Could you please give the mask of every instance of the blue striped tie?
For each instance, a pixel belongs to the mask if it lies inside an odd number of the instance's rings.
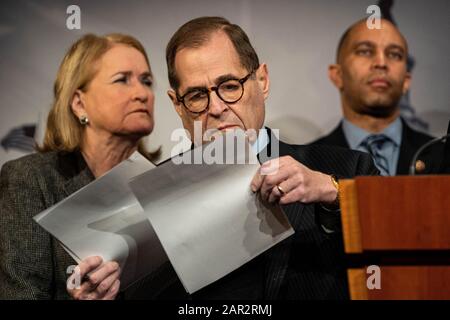
[[[362,146],[366,148],[369,153],[373,158],[377,167],[380,171],[381,175],[385,176],[389,176],[389,165],[388,160],[381,152],[382,148],[385,143],[391,141],[388,137],[382,134],[375,134],[369,136],[362,142]]]

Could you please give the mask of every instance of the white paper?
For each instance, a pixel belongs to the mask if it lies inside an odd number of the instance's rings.
[[[187,164],[177,165],[178,161],[169,161],[155,169],[131,179],[130,186],[152,224],[174,268],[187,291],[192,293],[217,280],[236,269],[271,247],[294,233],[285,215],[278,206],[268,207],[263,206],[256,195],[250,190],[250,183],[259,166],[256,156],[250,152],[245,162],[251,164]],[[213,144],[221,142],[225,137],[221,135]],[[245,156],[244,154],[237,154],[238,160]]]
[[[77,262],[94,255],[100,256],[106,261],[115,261],[119,263],[122,269],[121,280],[121,289],[124,289],[135,281],[152,272],[168,260],[166,255],[148,219],[143,213],[142,208],[130,189],[128,183],[131,178],[156,167],[136,151],[132,156],[115,167],[105,174],[84,187],[62,201],[34,217],[35,221],[55,237]]]

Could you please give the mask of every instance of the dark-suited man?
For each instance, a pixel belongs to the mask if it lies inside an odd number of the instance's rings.
[[[411,80],[411,75],[407,70],[408,45],[404,37],[394,25],[387,20],[381,19],[381,29],[367,29],[366,20],[359,21],[348,28],[341,38],[337,50],[336,63],[329,66],[329,77],[340,93],[343,116],[341,123],[328,135],[312,143],[339,146],[367,152],[371,154],[382,175],[407,174],[411,160],[415,152],[432,137],[412,129],[407,124],[400,116],[399,101],[409,88]],[[439,170],[440,160],[432,157],[431,149],[427,149],[416,164],[417,173],[431,173]],[[434,148],[442,148],[441,144]]]
[[[330,175],[341,177],[376,174],[377,170],[368,155],[360,152],[325,146],[307,146],[289,145],[279,141],[279,168],[276,174],[264,176],[258,171],[251,184],[253,191],[260,192],[263,198],[269,201],[280,201],[296,233],[296,234],[220,280],[195,294],[193,298],[250,299],[272,298],[287,299],[342,299],[348,297],[340,225],[339,211],[336,206],[337,190],[335,182]],[[194,130],[194,122],[200,120],[203,130],[216,129],[223,131],[235,128],[258,130],[258,145],[260,149],[269,148],[277,142],[271,132],[263,130],[265,114],[265,101],[269,94],[269,77],[267,65],[259,62],[258,57],[247,36],[239,26],[231,24],[226,19],[215,17],[204,17],[189,21],[174,34],[167,46],[166,55],[171,88],[168,92],[176,110],[193,141],[197,141]],[[270,166],[270,161],[263,163],[262,168]]]

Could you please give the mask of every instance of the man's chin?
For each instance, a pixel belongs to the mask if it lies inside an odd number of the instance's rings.
[[[377,104],[369,105],[364,108],[364,113],[373,117],[378,118],[387,118],[393,115],[397,110],[397,106],[393,106],[388,104],[383,104],[379,103]]]
[[[396,112],[398,108],[399,102],[401,97],[396,99],[390,95],[384,94],[369,95],[368,96],[362,104],[364,113],[374,117],[380,118],[384,118],[392,116]]]

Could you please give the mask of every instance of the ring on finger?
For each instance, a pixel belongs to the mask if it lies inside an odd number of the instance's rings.
[[[286,194],[286,193],[280,185],[276,185],[276,186],[278,190],[282,196]]]

